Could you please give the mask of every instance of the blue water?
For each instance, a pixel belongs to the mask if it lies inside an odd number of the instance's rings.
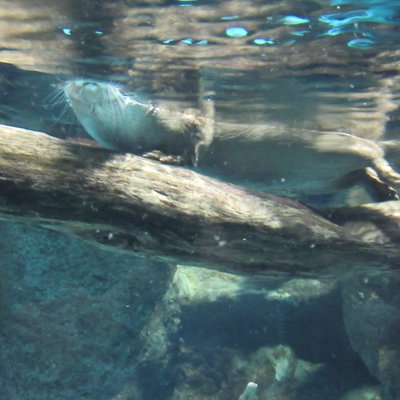
[[[399,5],[397,1],[335,1],[320,1],[322,8],[318,10],[313,2],[309,1],[299,2],[291,6],[296,13],[272,15],[258,15],[260,22],[260,29],[276,28],[282,26],[291,26],[285,37],[257,37],[250,40],[249,44],[262,46],[292,44],[304,39],[317,39],[324,36],[340,36],[347,40],[347,46],[359,49],[371,49],[381,46],[396,45],[398,41],[395,27],[399,25]],[[246,11],[245,6],[242,13],[220,16],[219,21],[231,21],[231,25],[224,30],[225,35],[232,38],[244,38],[257,35],[257,30],[246,28]],[[207,39],[187,37],[183,38],[170,37],[162,40],[162,44],[173,45],[180,43],[203,46],[213,44]],[[192,7],[200,7],[212,4],[202,1],[186,1],[168,2],[169,6]],[[66,36],[72,37],[79,26],[66,26],[60,28]],[[94,35],[101,36],[106,33],[101,29],[91,28]],[[392,27],[388,32],[388,26]],[[330,12],[326,12],[328,7]],[[264,16],[264,21],[260,20]]]
[[[381,46],[396,45],[398,41],[395,28],[399,23],[399,4],[395,1],[325,1],[321,3],[327,7],[332,6],[332,12],[326,12],[322,9],[312,13],[312,2],[300,2],[294,8],[298,9],[297,14],[266,16],[263,28],[274,28],[287,25],[292,27],[284,37],[257,37],[252,39],[249,44],[265,46],[292,44],[305,39],[316,39],[326,36],[340,36],[344,38],[348,47],[360,49],[371,49]],[[245,22],[242,26],[241,21],[246,18],[240,14],[220,16],[221,21],[232,21],[232,26],[225,28],[225,34],[232,38],[244,38],[257,35],[257,31],[247,29]],[[192,45],[206,45],[210,42],[206,39],[183,38],[179,42]],[[183,7],[201,6],[205,3],[199,1],[181,1],[176,4]],[[170,38],[163,41],[164,44],[176,44],[180,40]],[[71,35],[72,31],[68,28],[64,28],[66,34]],[[388,33],[386,28],[392,24],[392,28]]]
[[[204,262],[203,268],[170,264],[124,252],[104,249],[65,234],[23,223],[5,210],[14,200],[2,183],[6,172],[0,170],[0,400],[400,400],[399,282],[397,257],[392,256],[390,270],[355,265],[344,273],[340,266],[354,256],[343,249],[343,259],[331,258],[340,272],[327,278],[317,273],[312,277],[247,274],[217,272]],[[92,140],[68,105],[60,90],[64,81],[81,78],[104,81],[176,112],[198,108],[203,100],[213,101],[216,122],[252,127],[269,124],[290,137],[277,135],[271,144],[279,143],[285,154],[272,151],[266,177],[279,162],[297,169],[303,181],[313,187],[313,172],[339,168],[350,145],[328,142],[332,156],[322,163],[318,151],[299,153],[296,140],[313,131],[316,144],[328,132],[338,132],[382,149],[382,159],[394,174],[400,170],[399,144],[400,120],[400,0],[317,0],[313,1],[245,0],[203,1],[199,0],[139,1],[64,0],[56,1],[0,0],[0,123],[42,132],[67,141]],[[270,194],[287,196],[311,206],[315,212],[344,226],[353,238],[373,242],[383,253],[399,245],[398,201],[387,198],[387,186],[398,192],[399,183],[383,175],[361,194],[351,186],[342,192],[339,184],[321,192],[294,189],[288,174],[272,178],[263,190]],[[253,189],[259,184],[244,173],[238,177],[198,168],[194,170]],[[258,384],[257,395],[243,394],[249,381]],[[200,231],[223,244],[216,232]],[[373,204],[359,212],[361,203]],[[297,260],[307,270],[307,261]]]

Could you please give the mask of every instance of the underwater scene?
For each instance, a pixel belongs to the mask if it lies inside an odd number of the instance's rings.
[[[0,400],[400,400],[400,0],[0,0]]]

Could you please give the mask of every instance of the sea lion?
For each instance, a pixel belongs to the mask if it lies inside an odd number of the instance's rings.
[[[71,80],[64,85],[64,94],[78,119],[93,138],[104,146],[114,150],[144,154],[158,153],[175,156],[185,164],[195,166],[203,172],[218,178],[259,190],[282,196],[293,197],[311,203],[316,200],[334,195],[336,202],[345,202],[343,195],[347,176],[362,176],[353,172],[373,167],[376,173],[365,174],[366,178],[383,184],[385,196],[389,199],[396,198],[396,193],[384,179],[388,177],[399,183],[400,177],[385,160],[383,148],[378,143],[341,132],[325,132],[290,128],[277,124],[234,124],[215,121],[211,104],[206,102],[206,112],[202,115],[193,111],[180,113],[169,111],[150,102],[138,100],[134,95],[124,94],[122,88],[109,83],[89,80]],[[365,199],[352,199],[350,204],[363,203]],[[340,191],[337,181],[341,182]]]
[[[183,162],[189,164],[195,163],[197,148],[201,139],[199,132],[199,120],[189,113],[181,113],[177,119],[176,114],[156,106],[149,102],[141,101],[134,96],[124,95],[121,87],[103,82],[82,80],[72,80],[65,83],[63,89],[68,103],[73,110],[77,118],[93,139],[100,143],[104,147],[120,151],[144,154],[157,150],[167,155],[173,155],[177,157],[182,157]]]

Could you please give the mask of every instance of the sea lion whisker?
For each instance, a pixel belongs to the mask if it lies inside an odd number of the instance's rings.
[[[69,104],[64,104],[63,108],[61,112],[58,116],[52,123],[50,127],[50,129],[53,129],[61,120],[65,118],[68,120],[73,119],[71,118],[76,118],[74,115],[73,111]],[[69,113],[70,117],[67,117]]]
[[[47,96],[46,95],[42,101],[42,104],[46,107],[51,108],[57,105],[65,103],[66,96],[65,95],[64,88],[57,85]]]

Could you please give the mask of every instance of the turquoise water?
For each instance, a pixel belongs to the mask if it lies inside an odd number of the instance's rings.
[[[122,251],[113,245],[119,235],[94,226],[81,236],[101,238],[89,242],[50,228],[51,206],[39,208],[36,181],[21,177],[10,185],[5,162],[9,159],[0,152],[0,400],[400,400],[399,282],[398,269],[399,219],[398,215],[400,100],[400,2],[393,0],[238,1],[128,1],[73,0],[53,1],[0,1],[0,124],[42,132],[70,143],[95,144],[67,102],[62,90],[66,81],[81,79],[109,84],[125,96],[136,98],[179,116],[188,111],[213,120],[225,132],[249,132],[238,141],[232,140],[200,152],[198,165],[183,165],[187,169],[245,188],[240,210],[255,206],[252,222],[284,224],[287,229],[262,243],[272,249],[260,267],[250,261],[263,252],[258,241],[243,248],[246,237],[234,237],[239,222],[214,225],[188,219],[200,231],[196,237],[165,227],[177,236],[163,239],[172,247],[185,237],[185,248],[169,263],[149,239],[150,251]],[[324,247],[307,239],[311,227],[294,218],[285,219],[278,211],[264,216],[256,206],[272,194],[283,211],[292,206],[299,214],[309,206],[316,220],[338,225],[342,240],[325,242],[317,235]],[[36,196],[21,198],[12,191],[19,185],[28,185]],[[69,225],[80,226],[73,213],[67,204],[63,218]],[[185,252],[198,242],[212,244],[188,256]],[[285,268],[276,253],[300,269]],[[247,247],[243,265],[237,265],[238,253]],[[102,218],[113,227],[122,225],[111,216]],[[217,202],[223,215],[230,200]],[[94,172],[88,167],[75,172],[78,176]],[[140,232],[125,215],[124,225]],[[321,268],[315,267],[315,252],[319,251]],[[253,198],[249,189],[266,192]],[[164,218],[151,220],[160,229]],[[93,206],[90,213],[107,213]],[[103,210],[114,210],[112,201]],[[223,250],[230,245],[232,257]],[[109,152],[103,162],[117,154]],[[215,196],[229,190],[224,186]]]

